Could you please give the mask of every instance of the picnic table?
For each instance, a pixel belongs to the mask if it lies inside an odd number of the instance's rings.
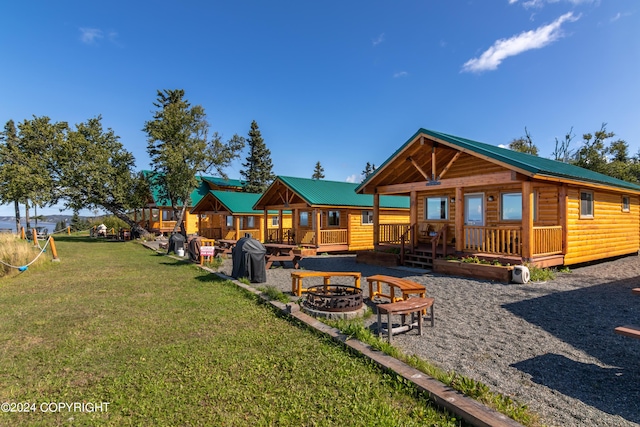
[[[377,297],[382,297],[387,299],[392,303],[407,299],[412,294],[416,294],[420,297],[425,297],[426,293],[426,288],[425,286],[409,280],[385,275],[374,275],[366,278],[369,286],[369,296],[372,301]],[[389,289],[389,293],[387,294],[383,293],[382,288],[383,283],[387,285]],[[400,296],[396,296],[396,290],[399,291]]]
[[[284,262],[288,261],[292,262],[295,269],[299,269],[299,262],[302,257],[301,253],[296,253],[297,246],[295,245],[272,243],[266,243],[264,246],[266,250],[265,258],[266,262],[266,269],[269,269],[274,262],[279,262],[282,267],[284,267]]]
[[[230,255],[238,240],[228,239],[220,239],[216,240],[215,251],[214,256],[223,255]]]
[[[620,326],[615,328],[615,333],[632,338],[640,339],[640,326],[634,325],[626,325]],[[632,288],[632,295],[640,295],[640,288]]]

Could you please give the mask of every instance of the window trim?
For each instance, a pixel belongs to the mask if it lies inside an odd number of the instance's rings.
[[[277,215],[273,215],[275,216],[271,216],[271,226],[274,227],[279,227],[279,216]]]
[[[429,221],[449,221],[449,215],[450,209],[449,205],[450,201],[448,196],[444,195],[434,195],[430,196],[424,196],[424,210],[423,214],[424,220]],[[428,199],[444,199],[445,203],[445,218],[428,218]],[[440,214],[442,213],[440,210]]]
[[[594,219],[595,215],[595,201],[594,192],[591,190],[580,190],[578,199],[579,203],[579,219]],[[583,201],[582,194],[589,194],[591,198],[590,202],[591,208],[591,213],[583,213]]]
[[[622,212],[630,213],[630,196],[626,195],[623,195],[622,198],[622,202],[621,200],[622,206],[621,205]]]
[[[369,226],[374,224],[373,211],[374,210],[362,210],[361,215],[361,225],[365,225]],[[365,221],[365,214],[366,216],[367,221]]]
[[[513,222],[522,222],[522,191],[505,191],[500,193],[499,204],[499,221],[502,222],[512,223]],[[521,201],[520,205],[521,209],[521,215],[520,219],[505,219],[503,216],[503,206],[504,208],[503,196],[509,194],[519,194],[521,197]],[[537,210],[538,212],[538,191],[533,190],[533,204],[532,208],[533,212],[533,221],[537,221],[538,217]]]
[[[310,216],[308,211],[300,211],[298,217],[299,215],[299,226],[302,227],[309,227],[309,218]],[[303,213],[304,215],[305,220],[303,222]]]
[[[340,227],[340,211],[338,210],[329,210],[327,213],[327,227]],[[337,220],[337,224],[331,224],[331,221],[332,215],[331,215],[334,211],[337,214],[333,217]]]

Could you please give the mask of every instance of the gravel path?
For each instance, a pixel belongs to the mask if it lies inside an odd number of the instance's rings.
[[[364,295],[369,295],[364,277],[377,273],[407,278],[426,285],[428,295],[435,298],[435,328],[431,328],[427,321],[422,338],[415,330],[394,336],[394,344],[408,354],[414,354],[447,370],[452,370],[487,384],[495,391],[508,395],[525,404],[540,415],[544,424],[551,426],[637,426],[640,421],[640,341],[616,335],[613,331],[616,326],[640,323],[640,296],[632,296],[631,289],[640,286],[640,258],[634,256],[573,269],[571,273],[560,273],[556,279],[542,284],[505,284],[405,270],[357,264],[353,254],[304,258],[300,266],[306,270],[327,271],[358,271],[362,272]],[[271,268],[267,273],[267,283],[255,287],[272,286],[290,295],[291,288],[290,264],[287,268]],[[231,274],[231,260],[226,260],[219,271]],[[321,279],[305,279],[305,287],[321,283]],[[334,279],[335,283],[352,284],[352,279]],[[366,323],[372,327],[375,320],[373,315]]]

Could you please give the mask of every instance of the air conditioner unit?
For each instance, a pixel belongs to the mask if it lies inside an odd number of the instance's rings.
[[[512,271],[512,282],[524,284],[529,282],[530,278],[530,273],[528,267],[521,265],[516,265]]]

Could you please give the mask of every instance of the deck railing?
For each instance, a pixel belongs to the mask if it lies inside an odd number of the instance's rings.
[[[533,227],[533,246],[532,254],[538,256],[542,256],[560,254],[563,252],[562,241],[562,226],[543,226],[539,227]]]
[[[270,242],[289,243],[290,239],[292,241],[292,228],[284,228],[281,230],[278,228],[269,228],[267,234],[265,241]]]
[[[522,230],[519,226],[515,227],[494,227],[464,226],[464,250],[476,251],[490,253],[512,255],[522,255]],[[562,226],[537,226],[533,228],[532,256],[545,256],[563,253],[562,242]]]
[[[405,241],[410,242],[413,240],[411,234],[413,230],[410,230],[411,226],[410,224],[380,224],[379,229],[379,243],[385,244],[401,244],[403,235],[405,236]]]
[[[334,244],[348,244],[348,229],[335,229],[333,230],[320,230],[320,240],[319,244],[325,244],[323,245]]]
[[[199,235],[200,235],[208,239],[221,239],[222,237],[222,229],[219,227],[201,227],[199,230]]]
[[[501,254],[514,255],[521,255],[521,250],[522,234],[521,227],[502,227],[474,226],[466,226],[463,228],[464,234],[464,250]]]
[[[240,238],[245,237],[245,234],[250,233],[251,237],[257,240],[261,240],[261,234],[259,229],[241,229],[239,234]]]

